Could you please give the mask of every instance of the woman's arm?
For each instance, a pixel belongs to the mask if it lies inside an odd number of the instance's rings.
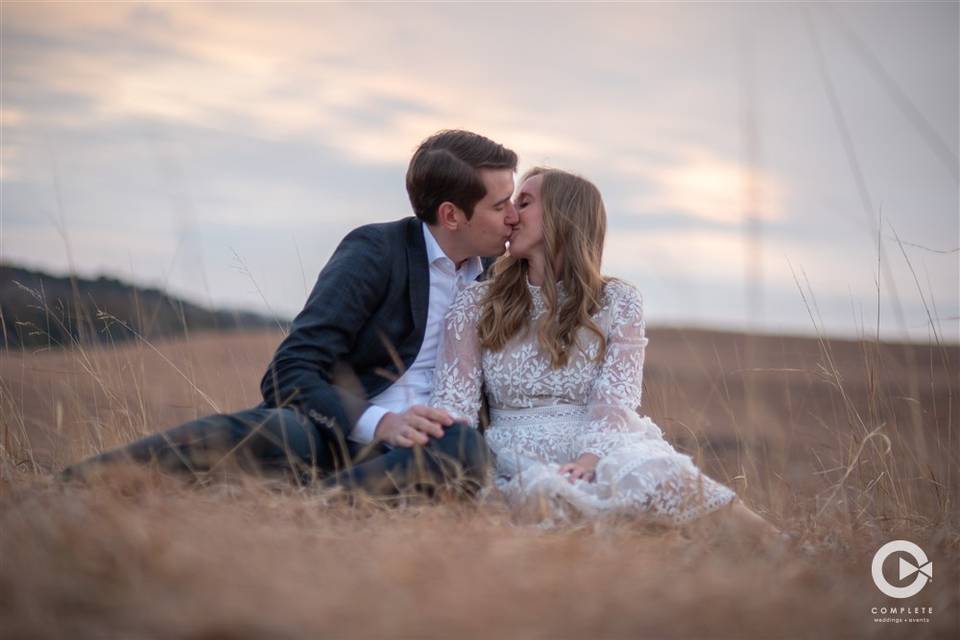
[[[441,341],[433,377],[433,391],[430,402],[430,406],[447,411],[458,421],[477,427],[481,400],[483,378],[480,347],[477,329],[481,303],[487,287],[484,283],[475,283],[466,287],[459,292],[445,317]]]
[[[602,458],[623,440],[617,436],[629,431],[637,419],[637,410],[641,403],[642,379],[645,351],[648,340],[645,336],[645,324],[643,318],[642,299],[638,291],[629,284],[619,281],[608,283],[609,313],[606,350],[601,369],[587,403],[589,422],[577,440],[578,460],[586,455]]]

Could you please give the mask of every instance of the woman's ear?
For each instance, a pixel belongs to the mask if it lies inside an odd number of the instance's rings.
[[[460,216],[456,215],[461,211],[456,205],[448,201],[445,201],[439,205],[437,212],[437,222],[439,226],[450,231],[456,231],[460,226]]]

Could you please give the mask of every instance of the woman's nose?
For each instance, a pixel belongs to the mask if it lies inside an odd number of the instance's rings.
[[[507,206],[507,213],[505,217],[505,223],[511,225],[516,224],[519,220],[519,215],[515,206],[512,202],[509,202]]]

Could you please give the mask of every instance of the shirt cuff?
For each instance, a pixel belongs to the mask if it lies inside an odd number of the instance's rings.
[[[388,410],[375,405],[370,405],[360,417],[349,436],[349,440],[362,444],[368,444],[374,440],[376,429],[382,417],[388,413]]]

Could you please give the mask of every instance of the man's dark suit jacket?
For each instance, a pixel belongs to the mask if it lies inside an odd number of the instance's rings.
[[[266,407],[292,406],[311,418],[318,427],[333,430],[336,436],[345,440],[359,418],[370,405],[367,399],[383,391],[413,363],[422,345],[428,313],[429,268],[421,221],[410,216],[401,220],[358,227],[345,237],[321,272],[304,308],[295,319],[290,332],[278,348],[261,382],[261,390]]]

